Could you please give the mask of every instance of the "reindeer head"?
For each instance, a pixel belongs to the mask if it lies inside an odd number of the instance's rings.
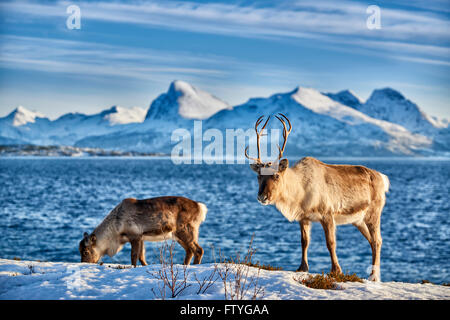
[[[95,245],[96,247],[96,239],[97,241],[95,234],[93,234],[89,235],[89,234],[85,232],[84,235],[83,239],[80,241],[79,246],[79,250],[81,257],[81,262],[93,263],[97,263],[100,260],[101,256],[97,251]]]
[[[249,157],[247,153],[248,147],[245,150],[245,156],[255,162],[250,165],[251,169],[257,173],[258,175],[259,190],[257,199],[261,204],[266,205],[273,204],[278,195],[278,192],[282,192],[283,177],[287,168],[289,167],[289,163],[287,159],[282,159],[283,153],[287,142],[287,138],[292,129],[291,123],[287,117],[280,113],[280,116],[275,116],[283,125],[283,135],[284,141],[282,147],[278,146],[279,151],[279,155],[277,160],[273,162],[262,162],[260,152],[260,138],[270,118],[270,115],[259,132],[258,127],[263,120],[263,116],[259,117],[255,125],[255,129],[257,137],[257,144],[258,158]],[[289,123],[289,128],[288,130],[285,120]]]

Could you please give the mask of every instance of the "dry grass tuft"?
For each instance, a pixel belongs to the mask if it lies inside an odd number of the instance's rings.
[[[421,280],[421,284],[428,284],[439,285],[439,284],[434,283],[428,280],[424,279],[425,280]],[[445,286],[450,286],[450,283],[444,283],[440,284],[440,285]]]
[[[273,266],[269,264],[268,265],[260,264],[259,260],[257,263],[251,263],[253,262],[246,263],[246,265],[260,269],[271,271],[280,271],[284,269],[281,267]]]
[[[335,281],[330,277],[322,272],[322,274],[313,276],[314,275],[309,275],[308,278],[304,279],[295,279],[294,277],[294,280],[298,281],[302,284],[310,288],[317,289],[334,290],[338,288],[338,287]]]
[[[331,277],[337,282],[358,282],[363,283],[363,280],[356,275],[355,273],[351,274],[345,273],[347,274],[339,273],[330,273],[327,275]]]
[[[364,281],[355,274],[356,273],[351,274],[331,273],[326,274],[325,275],[323,271],[321,275],[310,275],[305,279],[293,278],[297,281],[306,286],[310,288],[317,289],[334,290],[342,288],[336,283],[341,282],[362,282]]]

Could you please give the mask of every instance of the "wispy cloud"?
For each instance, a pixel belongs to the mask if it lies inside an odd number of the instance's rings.
[[[194,32],[226,35],[238,37],[301,39],[315,39],[328,43],[338,43],[346,45],[356,45],[371,49],[375,47],[392,54],[392,48],[398,48],[402,54],[415,55],[410,61],[423,62],[440,60],[428,57],[436,53],[444,61],[450,60],[448,43],[450,43],[450,23],[446,17],[433,13],[381,7],[381,16],[382,28],[378,30],[369,30],[366,26],[367,6],[362,3],[345,0],[337,2],[304,0],[295,2],[281,2],[271,7],[259,7],[255,5],[241,5],[230,3],[202,3],[174,1],[143,1],[127,3],[110,2],[77,2],[81,9],[83,19],[116,23],[121,23]],[[67,17],[65,9],[70,3],[64,1],[54,4],[43,4],[23,2],[8,2],[0,5],[1,10],[39,17]]]
[[[175,78],[180,78],[202,83],[206,86],[212,83],[220,84],[233,82],[236,74],[245,74],[248,79],[266,77],[273,79],[281,79],[285,82],[298,80],[298,73],[312,77],[323,75],[319,72],[309,73],[298,67],[290,70],[276,64],[263,63],[241,60],[228,56],[221,56],[204,53],[200,55],[185,51],[169,51],[144,48],[131,48],[126,46],[60,39],[9,35],[1,35],[0,66],[4,68],[30,70],[48,73],[60,73],[84,76],[90,79],[94,77],[108,77],[126,78],[156,82],[165,86]]]
[[[173,74],[182,75],[207,75],[211,77],[220,77],[225,75],[226,71],[215,68],[223,58],[212,56],[199,57],[185,52],[171,52],[148,49],[134,49],[131,53],[128,47],[68,40],[34,37],[10,36],[0,36],[1,47],[0,58],[0,63],[3,67],[48,72],[66,73],[84,75],[110,76],[127,77],[146,80],[159,78],[163,76],[173,79]]]

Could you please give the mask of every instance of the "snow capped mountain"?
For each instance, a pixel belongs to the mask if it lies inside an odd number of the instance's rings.
[[[365,103],[354,108],[374,118],[383,120],[398,124],[415,133],[428,134],[436,133],[436,130],[444,126],[443,124],[424,113],[416,104],[405,98],[402,94],[395,90],[390,88],[380,89],[374,90],[370,97]]]
[[[29,123],[34,123],[36,120],[36,118],[45,118],[45,116],[38,112],[28,110],[22,106],[18,106],[17,108],[12,111],[6,118],[3,118],[7,121],[11,121],[11,125],[15,127],[17,127],[25,125]]]
[[[109,109],[93,115],[87,115],[79,113],[69,113],[64,115],[53,121],[43,117],[41,114],[19,107],[6,117],[0,119],[0,134],[4,139],[8,138],[11,145],[15,141],[20,141],[26,143],[45,145],[53,144],[70,145],[87,136],[107,134],[122,129],[123,125],[143,122],[145,118],[146,110],[136,107],[130,109],[114,106]]]
[[[40,113],[33,111],[31,111],[21,106],[19,106],[6,116],[0,119],[0,140],[3,145],[22,143],[26,143],[33,139],[39,138],[42,132],[46,130],[51,121]]]
[[[145,109],[138,107],[133,107],[129,109],[117,106],[113,106],[109,111],[109,113],[105,114],[104,119],[108,121],[110,125],[114,126],[115,125],[125,124],[132,123],[140,123],[144,121],[146,116],[147,111]]]
[[[172,82],[167,92],[161,95],[152,103],[145,118],[154,120],[168,118],[176,118],[178,115],[185,119],[194,119],[201,120],[206,119],[221,110],[231,108],[229,105],[211,94],[195,87],[186,82],[177,80]]]
[[[244,138],[250,145],[250,152],[254,154],[255,138],[253,129],[255,120],[261,115],[274,115],[280,112],[288,116],[293,126],[286,150],[285,155],[343,156],[433,155],[450,154],[450,130],[444,122],[440,122],[421,111],[418,106],[393,89],[376,90],[365,103],[349,90],[334,93],[323,93],[311,88],[298,87],[289,92],[274,94],[266,98],[251,98],[246,103],[233,107],[207,92],[182,81],[175,81],[170,84],[168,91],[157,97],[151,104],[147,112],[141,108],[125,108],[114,106],[97,114],[89,115],[74,113],[66,114],[53,121],[20,107],[6,117],[0,119],[0,144],[29,143],[43,145],[70,145],[81,147],[126,151],[170,153],[174,145],[172,134],[177,129],[185,129],[192,134],[194,129],[194,120],[202,120],[203,133],[209,129],[219,130],[225,138],[229,129],[246,134]],[[268,146],[273,152],[266,152],[267,156],[276,157],[278,141],[273,140]],[[282,129],[281,124],[273,117],[267,129]],[[228,156],[228,141],[223,141],[223,154]],[[236,156],[242,156],[244,149],[233,151]]]
[[[88,115],[77,113],[72,113],[64,115],[52,122],[50,130],[46,133],[46,137],[53,137],[58,143],[73,144],[77,141],[88,136],[95,136],[107,134],[122,130],[128,125],[132,125],[138,123],[142,123],[145,119],[146,110],[142,108],[136,107],[130,109],[118,106],[114,106],[97,114]]]
[[[323,94],[336,101],[344,105],[349,106],[358,110],[360,106],[364,103],[362,99],[361,99],[354,93],[350,90],[344,90],[337,93],[323,93]]]
[[[429,147],[432,143],[427,137],[413,134],[401,126],[372,118],[352,108],[335,101],[315,89],[298,87],[291,92],[273,95],[267,98],[250,99],[247,103],[236,107],[231,111],[223,111],[210,118],[207,122],[207,126],[220,128],[222,124],[234,123],[234,127],[247,128],[252,128],[255,120],[261,115],[271,115],[281,112],[288,116],[293,126],[293,130],[289,138],[286,154],[335,155],[345,156],[349,154],[362,156],[366,154],[378,155],[385,154],[412,154],[412,149]],[[275,118],[270,125],[280,128],[281,124]]]

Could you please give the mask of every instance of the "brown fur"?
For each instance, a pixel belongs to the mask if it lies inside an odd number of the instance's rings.
[[[173,237],[185,249],[186,253],[184,264],[189,264],[194,255],[194,264],[200,263],[203,255],[203,250],[198,243],[198,236],[199,228],[206,215],[206,206],[195,201],[182,197],[167,196],[142,200],[131,198],[125,199],[117,206],[110,213],[91,235],[85,233],[84,238],[80,243],[79,248],[82,262],[96,263],[105,254],[112,256],[121,250],[122,246],[127,242],[131,242],[131,264],[136,266],[138,258],[142,265],[146,265],[144,241],[161,241]]]
[[[311,157],[306,157],[289,169],[288,159],[281,160],[279,164],[263,163],[257,163],[251,164],[251,168],[258,173],[259,190],[257,199],[264,205],[275,205],[280,212],[290,221],[299,221],[301,232],[302,254],[302,263],[297,271],[308,271],[307,251],[309,243],[310,222],[320,222],[325,232],[327,247],[330,253],[332,263],[331,272],[341,272],[336,253],[335,227],[339,224],[354,224],[369,242],[372,249],[372,280],[379,280],[380,253],[382,241],[380,231],[380,216],[385,203],[385,194],[389,187],[389,181],[387,177],[376,171],[362,166],[346,165],[330,165]],[[267,169],[272,169],[273,174],[267,174]]]

